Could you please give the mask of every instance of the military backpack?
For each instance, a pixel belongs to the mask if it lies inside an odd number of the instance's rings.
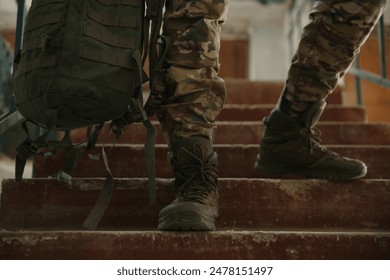
[[[82,127],[89,127],[88,139],[82,148],[90,148],[94,145],[103,126],[112,121],[110,127],[119,135],[123,125],[135,122],[143,122],[149,131],[145,146],[147,157],[147,170],[152,204],[155,199],[154,194],[154,129],[148,118],[159,101],[163,85],[159,78],[162,58],[159,56],[158,47],[163,41],[159,33],[161,27],[163,0],[123,0],[33,0],[27,16],[24,28],[22,49],[17,56],[13,84],[13,94],[16,107],[26,120],[23,126],[27,134],[26,140],[17,148],[16,169],[16,179],[21,180],[27,157],[38,155],[48,155],[61,148],[65,148],[69,157],[58,177],[61,181],[70,181],[69,171],[73,166],[74,158],[78,147],[71,143],[70,131]],[[85,227],[92,229],[96,227],[108,204],[112,190],[113,179],[108,167],[106,184],[94,208],[84,224]],[[30,137],[27,122],[32,123],[40,127],[43,132],[34,139]],[[148,101],[143,100],[142,84],[149,80],[151,90]],[[52,140],[47,137],[52,130],[62,132],[62,140]],[[149,78],[142,67],[149,56]]]

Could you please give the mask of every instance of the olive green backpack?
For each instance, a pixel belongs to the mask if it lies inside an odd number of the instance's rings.
[[[16,169],[16,179],[21,180],[27,157],[38,155],[48,155],[60,148],[65,148],[69,157],[58,176],[59,180],[71,182],[71,178],[68,173],[73,166],[77,149],[71,142],[69,132],[75,128],[89,127],[89,136],[84,147],[91,148],[96,141],[99,133],[105,123],[111,121],[111,127],[115,133],[120,134],[122,125],[135,122],[142,122],[147,127],[148,133],[145,147],[151,202],[155,201],[154,180],[154,129],[147,117],[153,113],[153,107],[158,104],[163,87],[160,72],[162,57],[158,54],[157,45],[164,45],[159,33],[161,27],[163,0],[140,0],[33,0],[25,22],[22,48],[15,61],[18,70],[14,73],[13,90],[14,100],[17,108],[27,121],[39,126],[44,133],[32,140],[26,122],[22,125],[27,134],[26,140],[17,148]],[[108,205],[112,191],[113,178],[107,166],[108,173],[106,183],[84,226],[91,229],[97,226]],[[151,91],[147,102],[143,101],[142,84],[149,79]],[[64,131],[62,140],[51,140],[47,137],[51,131]],[[149,78],[142,69],[147,56],[149,56]]]

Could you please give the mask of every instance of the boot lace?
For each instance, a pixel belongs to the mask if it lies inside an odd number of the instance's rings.
[[[313,154],[315,149],[319,150],[324,153],[331,157],[338,157],[340,156],[336,153],[331,151],[321,145],[320,146],[321,140],[321,131],[317,128],[314,127],[310,128],[300,128],[300,135],[301,133],[303,139],[307,139],[308,145],[309,143],[310,153]]]
[[[210,193],[216,191],[218,182],[216,166],[216,161],[214,153],[207,157],[204,149],[194,149],[194,154],[187,150],[183,149],[190,157],[194,159],[196,163],[183,166],[176,166],[175,171],[176,175],[175,182],[177,196],[184,200],[188,200],[192,201],[197,200],[201,200],[206,197],[208,197]]]

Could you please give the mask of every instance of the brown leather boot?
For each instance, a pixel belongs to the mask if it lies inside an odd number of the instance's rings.
[[[215,220],[218,215],[218,187],[217,164],[217,155],[212,149],[212,144],[210,140],[200,137],[190,137],[177,141],[172,144],[173,157],[172,162],[175,174],[175,193],[176,197],[174,201],[160,211],[158,230],[215,230]]]
[[[335,180],[346,179],[357,179],[365,176],[367,172],[367,167],[363,162],[341,156],[320,145],[320,131],[314,127],[317,123],[326,105],[326,101],[319,101],[311,105],[300,118],[294,118],[284,113],[277,107],[272,111],[270,115],[263,120],[266,128],[263,137],[260,142],[260,150],[255,163],[255,169],[273,176],[279,176],[289,173],[297,174],[309,178],[318,178]]]

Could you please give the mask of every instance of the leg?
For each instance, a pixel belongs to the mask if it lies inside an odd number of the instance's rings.
[[[363,177],[367,171],[365,164],[360,161],[342,157],[320,146],[319,131],[314,128],[320,117],[326,105],[325,99],[333,90],[338,80],[348,69],[377,22],[385,7],[386,1],[382,0],[362,1],[325,0],[318,1],[310,14],[310,21],[305,28],[297,51],[289,70],[285,88],[276,107],[264,121],[266,127],[264,135],[260,142],[260,151],[255,165],[256,169],[278,175],[286,173],[295,173],[312,178],[339,179],[351,179]]]
[[[286,102],[281,104],[286,105],[286,111],[297,111],[303,112],[310,103],[325,99],[334,89],[339,78],[343,76],[359,52],[361,47],[367,39],[385,8],[386,0],[380,0],[362,1],[356,0],[352,1],[346,0],[329,0],[327,1],[317,1],[315,6],[310,14],[310,21],[303,32],[298,49],[294,57],[289,71],[283,98]]]
[[[225,97],[225,88],[224,81],[218,77],[219,65],[220,31],[226,19],[228,0],[167,0],[164,20],[163,33],[169,38],[170,44],[165,62],[166,70],[165,80],[166,90],[162,106],[158,110],[159,120],[169,147],[169,156],[175,172],[175,189],[176,199],[160,212],[159,230],[211,230],[215,228],[214,221],[218,214],[218,199],[216,165],[217,159],[212,147],[215,129],[215,121],[222,107]]]

